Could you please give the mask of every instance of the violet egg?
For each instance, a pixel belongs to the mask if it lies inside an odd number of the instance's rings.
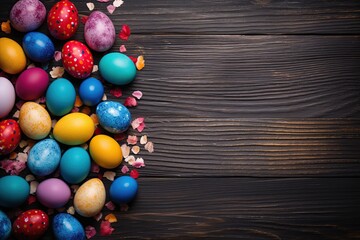
[[[17,96],[24,100],[35,100],[41,97],[45,92],[48,86],[49,82],[49,78],[47,72],[40,68],[36,67],[32,68],[30,68],[26,70],[21,73],[16,81],[15,87]]]
[[[10,21],[12,26],[17,30],[21,32],[28,32],[37,29],[44,22],[46,15],[46,9],[44,5],[41,1],[37,0],[21,0],[16,2],[12,8],[10,12]]]
[[[64,206],[69,200],[71,196],[71,192],[70,189],[67,184],[63,181],[59,179],[55,178],[50,178],[48,179],[43,181],[38,185],[37,192],[36,191],[37,198],[41,204],[49,208],[59,208]]]

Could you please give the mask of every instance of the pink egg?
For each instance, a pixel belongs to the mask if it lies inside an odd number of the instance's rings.
[[[52,208],[59,208],[64,206],[69,200],[70,199],[71,193],[69,186],[63,181],[59,179],[55,178],[50,178],[46,180],[45,180],[38,185],[36,194],[38,199],[41,204],[47,207]]]
[[[15,97],[16,99],[14,88],[12,83],[7,79],[3,77],[0,77],[0,118],[4,117],[8,115],[12,109],[15,103]]]
[[[34,67],[26,70],[20,74],[16,82],[15,87],[17,96],[24,100],[33,100],[37,99],[42,96],[45,92],[48,86],[49,82],[49,78],[47,72],[40,68],[36,67]]]

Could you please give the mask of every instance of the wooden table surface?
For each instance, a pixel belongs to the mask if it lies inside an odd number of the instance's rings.
[[[236,0],[189,1],[177,0],[126,0],[111,16],[118,33],[123,24],[128,24],[133,32],[129,42],[116,41],[112,51],[118,51],[119,46],[124,43],[133,55],[143,54],[147,65],[131,85],[122,90],[127,93],[140,89],[144,95],[136,108],[130,109],[134,117],[144,116],[147,126],[144,132],[155,143],[155,153],[142,152],[146,165],[140,172],[138,197],[127,212],[115,211],[118,218],[113,235],[106,237],[97,236],[92,239],[314,239],[360,239],[360,20],[360,2],[352,0],[313,1],[259,0],[244,1]],[[15,0],[2,0],[0,7],[0,21],[5,21]],[[74,1],[81,15],[90,15],[85,1]],[[106,12],[107,4],[94,1],[96,9]],[[75,39],[83,39],[83,25],[81,25]],[[56,1],[43,1],[48,10]],[[12,33],[14,39],[20,39],[24,34]],[[101,55],[95,54],[97,61]]]

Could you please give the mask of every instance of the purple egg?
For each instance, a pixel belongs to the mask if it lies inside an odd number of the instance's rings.
[[[63,181],[59,179],[55,178],[51,178],[46,180],[45,180],[38,185],[36,194],[38,199],[41,204],[49,208],[59,208],[64,206],[69,200],[71,196],[71,193],[70,189],[67,184]]]
[[[10,21],[12,26],[17,30],[21,32],[28,32],[36,29],[41,26],[45,19],[46,15],[46,9],[43,3],[38,0],[21,0],[17,2],[12,8],[10,12]]]
[[[24,100],[33,100],[37,99],[42,96],[45,92],[48,86],[49,82],[49,78],[47,72],[40,68],[36,67],[32,68],[30,68],[21,73],[18,78],[15,85],[16,92],[17,96]]]
[[[115,29],[113,24],[109,17],[105,14],[99,11],[93,11],[90,15],[85,24],[84,30],[84,34],[85,40],[88,46],[92,49],[99,52],[103,52],[110,49],[113,45],[115,41]]]

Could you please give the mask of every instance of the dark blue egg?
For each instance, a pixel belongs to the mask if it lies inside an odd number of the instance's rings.
[[[40,32],[29,32],[24,36],[22,44],[23,46],[24,51],[29,58],[33,61],[42,63],[51,60],[53,57],[55,52],[55,48],[53,42],[44,34]]]
[[[85,234],[84,228],[83,227],[79,221],[71,215],[66,213],[60,213],[56,215],[55,216],[53,220],[52,228],[56,239],[61,240],[82,240],[86,239]]]
[[[45,176],[50,174],[54,172],[59,165],[61,157],[61,152],[60,148],[58,144],[55,140],[51,139],[46,139],[41,141],[40,141],[33,146],[30,151],[28,156],[27,165],[30,171],[34,174],[38,176]]]
[[[138,186],[137,182],[134,178],[127,176],[122,176],[114,180],[110,187],[110,199],[117,204],[129,203],[131,201],[135,198],[137,192]]]
[[[5,213],[0,210],[0,240],[4,240],[8,239],[11,233],[11,229],[12,229],[11,225],[11,221],[10,220]]]
[[[103,128],[112,133],[119,133],[123,132],[127,130],[131,122],[131,115],[129,111],[125,106],[120,103],[112,101],[105,101],[97,105],[96,112],[100,124]]]
[[[82,82],[79,88],[79,95],[83,103],[88,106],[94,106],[98,104],[102,99],[104,92],[104,88],[102,84],[98,79],[91,77]]]

